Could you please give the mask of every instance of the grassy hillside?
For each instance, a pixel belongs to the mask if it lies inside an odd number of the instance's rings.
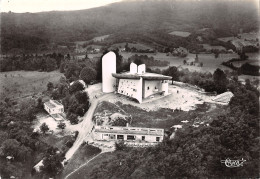
[[[1,49],[4,54],[14,48],[20,48],[28,51],[39,50],[43,48],[48,48],[45,46],[53,42],[65,42],[89,40],[97,36],[120,33],[131,34],[148,34],[146,37],[154,38],[160,34],[167,34],[175,30],[192,32],[199,29],[207,27],[215,29],[219,32],[216,34],[220,36],[224,33],[237,33],[240,28],[247,32],[258,28],[258,23],[257,8],[254,1],[241,1],[239,0],[234,3],[233,1],[194,1],[190,0],[184,1],[167,1],[125,1],[101,7],[85,10],[60,12],[56,11],[37,13],[1,13]],[[151,32],[160,32],[156,33],[151,34]]]
[[[7,97],[8,98],[20,98],[25,97],[29,95],[37,94],[46,90],[48,82],[51,82],[55,84],[60,78],[60,77],[64,75],[56,71],[51,72],[47,72],[29,71],[30,72],[22,71],[14,71],[10,72],[2,72],[0,75],[1,86],[0,87],[0,98],[3,99]]]

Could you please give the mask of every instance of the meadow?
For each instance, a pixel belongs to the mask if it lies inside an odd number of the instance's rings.
[[[46,91],[48,82],[57,83],[62,75],[64,74],[62,74],[57,71],[49,72],[27,71],[13,71],[9,72],[1,72],[0,75],[0,83],[1,81],[0,90],[0,97],[1,99],[8,98],[13,99],[20,98],[28,96],[32,96],[42,92]]]
[[[225,47],[221,46],[212,46],[208,44],[202,44],[204,49],[209,50],[207,51],[215,49],[218,50],[226,50]]]
[[[172,31],[174,32],[170,32],[169,34],[182,37],[188,37],[191,33],[183,31]]]
[[[104,36],[99,36],[92,39],[94,42],[101,41],[102,41],[109,37],[111,35],[102,35]]]

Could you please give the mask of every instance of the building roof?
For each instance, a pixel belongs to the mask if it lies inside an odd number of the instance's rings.
[[[107,133],[122,134],[145,135],[163,136],[164,134],[164,129],[154,128],[149,128],[131,127],[124,127],[106,126],[96,126],[95,128],[95,132],[102,133]]]
[[[141,77],[146,80],[171,80],[172,78],[172,77],[159,74],[153,73],[147,73],[139,74],[135,73],[135,74],[128,72],[124,73],[113,73],[112,76],[119,79],[140,79]]]
[[[50,108],[55,108],[56,106],[52,103],[49,101],[44,103],[44,104],[48,106]]]
[[[55,100],[48,100],[50,101],[43,103],[46,105],[50,108],[63,107],[63,105],[57,101]]]

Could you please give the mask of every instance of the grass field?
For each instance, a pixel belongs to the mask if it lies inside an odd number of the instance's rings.
[[[92,39],[94,42],[101,41],[110,36],[111,35],[102,35],[104,36],[99,36]]]
[[[244,39],[251,40],[256,40],[254,39],[259,38],[259,33],[253,32],[249,32],[251,33],[242,33],[238,34],[241,38],[243,41]],[[230,40],[232,41],[233,40],[237,40],[237,38],[235,37],[225,37],[221,38],[217,38],[220,40],[226,42]]]
[[[97,164],[110,161],[116,157],[117,156],[113,153],[109,153],[111,152],[108,153],[104,153],[100,155],[94,160],[93,160],[87,165],[81,168],[76,172],[69,176],[67,179],[81,179],[90,178],[92,177],[88,175],[90,171],[95,169],[95,165],[97,165]]]
[[[13,71],[9,72],[1,72],[0,75],[0,83],[1,81],[0,90],[0,98],[3,99],[7,97],[12,99],[15,98],[19,98],[31,95],[35,95],[42,92],[46,90],[48,82],[53,82],[54,84],[58,82],[60,78],[60,77],[64,75],[62,74],[57,71],[49,72],[27,71]]]
[[[187,37],[191,34],[189,32],[179,31],[172,31],[174,32],[170,32],[169,34],[182,37]]]
[[[58,178],[62,179],[66,177],[69,173],[73,172],[74,170],[78,168],[82,165],[84,164],[89,160],[96,155],[102,151],[100,149],[90,145],[84,144],[80,146],[80,147],[70,160],[67,165],[64,166],[64,169],[62,173]]]
[[[208,44],[202,44],[204,49],[209,50],[215,49],[220,50],[227,50],[222,46],[212,46]]]

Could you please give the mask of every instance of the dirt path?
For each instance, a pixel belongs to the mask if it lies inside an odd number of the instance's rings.
[[[101,150],[103,151],[93,157],[85,163],[80,166],[70,173],[66,175],[67,176],[63,179],[68,179],[69,177],[75,173],[80,169],[85,166],[90,162],[95,159],[100,155],[108,152],[112,152],[114,150]]]
[[[91,105],[87,112],[83,118],[84,118],[82,122],[80,124],[78,130],[78,136],[72,147],[68,150],[65,156],[65,161],[68,161],[73,155],[77,150],[83,142],[86,137],[90,134],[94,126],[93,122],[92,121],[93,115],[97,106],[98,103],[106,98],[110,96],[110,94],[106,94],[102,96],[92,100]]]

